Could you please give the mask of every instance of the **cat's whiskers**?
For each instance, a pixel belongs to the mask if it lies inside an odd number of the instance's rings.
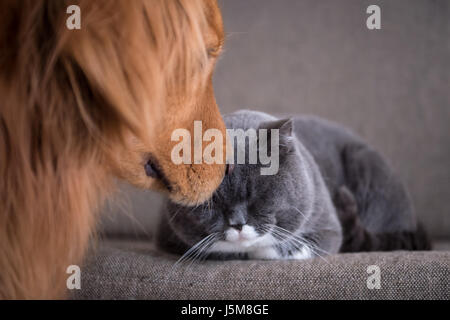
[[[178,214],[183,208],[181,206],[169,220],[169,223],[172,223],[175,218]]]
[[[217,221],[211,225],[210,230],[213,230],[217,228],[219,224],[219,221]]]
[[[170,222],[171,224],[181,210],[184,208],[182,207],[181,206],[169,220],[169,224]],[[189,214],[199,207],[202,204],[198,204],[192,208],[189,212],[188,214]]]
[[[280,230],[289,234],[298,239],[299,238],[308,243],[308,241],[299,235],[297,235],[285,229],[275,225],[273,226],[277,228]],[[309,245],[314,246],[314,248],[315,248],[320,251],[327,255],[331,254],[330,253],[320,248],[309,242]],[[296,208],[295,208],[295,209],[299,210]],[[299,212],[302,214],[300,211]]]
[[[285,248],[287,250],[289,250],[290,246],[292,246],[296,249],[300,251],[304,250],[302,249],[306,249],[308,250],[323,260],[328,262],[324,257],[314,249],[318,249],[311,244],[296,237],[291,237],[293,238],[288,238],[283,241],[279,242],[278,244]],[[280,232],[279,235],[283,235]]]
[[[194,261],[198,257],[203,254],[206,250],[216,239],[216,235],[213,236],[209,238],[198,247],[195,251],[196,252],[192,254],[188,260],[192,260]],[[186,259],[185,261],[187,261]]]
[[[207,236],[201,240],[189,249],[183,256],[179,258],[171,268],[167,274],[167,278],[168,278],[172,275],[176,268],[179,264],[184,263],[190,261],[189,268],[195,260],[196,258],[197,253],[201,253],[200,259],[202,259],[207,253],[206,251],[209,247],[217,238],[218,233],[214,233]]]
[[[190,261],[196,258],[197,256],[205,247],[215,236],[212,234],[211,234],[208,236],[199,243],[193,246],[191,249],[193,249],[188,253],[184,258],[180,258],[179,262],[182,263]]]
[[[208,207],[209,213],[210,213],[213,206],[213,198],[211,197],[208,201]]]
[[[184,262],[189,259],[201,248],[203,244],[212,238],[215,238],[217,234],[218,233],[212,233],[205,237],[201,240],[195,244],[188,250],[177,260],[173,266],[173,269],[181,263]]]
[[[311,249],[315,249],[328,255],[330,254],[326,251],[318,247],[312,243],[307,241],[307,240],[300,235],[297,235],[285,229],[278,226],[276,226],[274,227],[278,229],[278,232],[284,233],[288,235],[292,236],[292,239],[298,241],[306,246]],[[320,256],[317,252],[313,252],[316,254]]]
[[[209,239],[205,242],[197,249],[195,254],[191,256],[191,258],[185,261],[191,261],[188,266],[189,267],[196,261],[202,261],[202,259],[206,257],[208,253],[207,251],[216,240],[216,236],[213,237]]]
[[[309,220],[308,216],[307,218],[305,214],[296,207],[292,206],[293,210],[294,209],[299,213],[300,213],[303,218],[307,221]]]
[[[304,224],[308,223],[310,221],[310,217],[308,217],[301,211],[296,207],[292,206],[292,208],[298,212],[303,218],[304,220]]]
[[[291,234],[284,233],[279,230],[275,229],[276,226],[272,225],[271,227],[268,226],[266,230],[274,237],[277,241],[276,245],[281,246],[283,250],[284,249],[288,250],[289,249],[289,245],[294,246],[295,249],[300,250],[301,250],[306,247],[309,249],[309,246],[305,243],[301,242],[297,239]]]
[[[306,248],[319,257],[328,263],[330,262],[324,258],[318,251],[320,251],[328,255],[330,254],[313,244],[309,242],[305,239],[299,235],[297,235],[283,228],[276,225],[270,225],[265,226],[271,231],[272,235],[280,241],[278,244],[284,246],[286,249],[289,245],[293,245],[296,249],[301,250],[304,248]]]

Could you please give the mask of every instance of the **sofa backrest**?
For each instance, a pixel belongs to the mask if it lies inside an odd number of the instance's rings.
[[[450,4],[448,0],[425,1],[419,0],[375,1],[333,0],[226,0],[220,2],[228,35],[224,54],[219,63],[214,80],[218,103],[223,114],[244,108],[258,109],[266,112],[291,114],[302,113],[319,115],[350,127],[386,156],[405,182],[413,198],[417,214],[434,237],[450,237],[450,210],[447,201],[450,197]],[[154,217],[160,201],[157,196],[133,190],[129,192],[131,209],[139,223],[133,223],[130,219],[116,218],[116,222],[103,224],[108,231],[151,229],[154,225]],[[366,9],[373,1],[381,7],[381,30],[369,30],[366,25]]]

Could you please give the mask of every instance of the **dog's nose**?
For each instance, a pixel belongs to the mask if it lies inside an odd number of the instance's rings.
[[[147,176],[149,177],[156,178],[154,179],[160,178],[160,174],[159,171],[151,160],[147,160],[149,161],[144,165],[144,169]]]
[[[172,189],[171,185],[168,180],[164,174],[162,169],[161,168],[158,164],[156,160],[152,159],[148,159],[147,163],[144,165],[144,169],[147,176],[155,179],[159,179],[165,186],[168,190],[168,191],[172,191]]]
[[[243,224],[234,224],[230,225],[230,227],[235,229],[239,231],[241,231],[243,227]]]

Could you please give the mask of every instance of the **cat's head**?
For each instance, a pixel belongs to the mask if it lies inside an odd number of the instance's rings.
[[[259,129],[268,129],[267,150],[271,150],[271,146],[273,142],[270,129],[279,129],[279,165],[278,172],[274,175],[261,175],[261,168],[268,167],[258,160],[256,164],[248,164],[249,141],[246,142],[247,153],[245,164],[235,164],[233,169],[226,176],[218,189],[208,201],[196,207],[185,207],[169,202],[169,221],[171,228],[186,245],[192,246],[205,239],[202,245],[208,246],[205,250],[212,252],[242,252],[260,246],[268,246],[283,240],[283,234],[275,231],[277,227],[292,231],[300,225],[302,216],[298,212],[299,208],[294,208],[293,205],[300,195],[302,166],[297,145],[297,141],[294,137],[292,120],[287,119],[267,122],[262,123]],[[261,144],[258,138],[257,147],[259,153]],[[235,142],[235,162],[238,145]]]

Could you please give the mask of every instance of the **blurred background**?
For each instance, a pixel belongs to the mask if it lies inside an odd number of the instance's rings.
[[[413,199],[417,214],[436,240],[450,235],[450,167],[450,0],[401,0],[391,1],[339,0],[221,0],[221,4],[227,36],[225,51],[218,64],[214,78],[214,84],[218,104],[223,114],[244,108],[254,109],[277,114],[312,114],[324,117],[350,127],[384,155],[405,182]],[[137,190],[127,185],[121,185],[122,192],[108,202],[101,226],[107,235],[118,236],[131,233],[140,236],[152,233],[162,200],[160,196],[150,191]],[[381,30],[367,30],[367,7],[372,4],[381,6]]]

